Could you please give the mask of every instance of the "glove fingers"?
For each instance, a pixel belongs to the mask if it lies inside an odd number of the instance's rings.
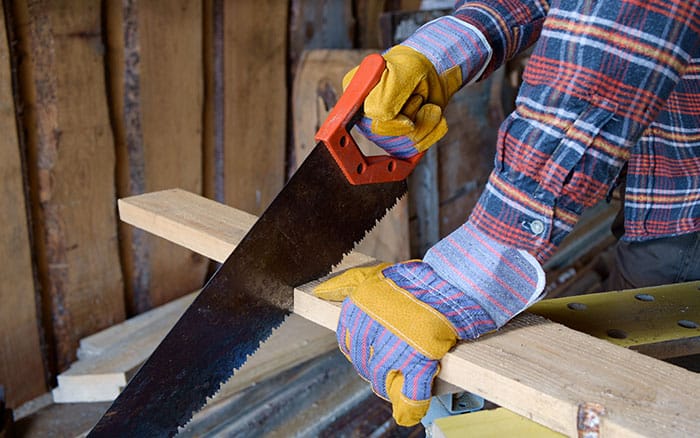
[[[396,118],[385,121],[373,120],[371,124],[371,129],[372,133],[383,136],[402,136],[411,133],[415,127],[413,120],[402,114],[399,114]]]
[[[418,95],[412,95],[406,103],[399,114],[393,119],[384,121],[380,120],[373,120],[371,126],[371,130],[374,134],[386,136],[397,136],[406,135],[413,131],[415,127],[414,120],[420,109],[424,99]]]
[[[403,67],[387,62],[387,66],[379,83],[371,90],[364,102],[364,111],[367,116],[375,120],[385,121],[393,119],[400,113],[412,95],[418,95],[425,101],[428,97],[428,88],[422,76],[408,73],[402,70]]]
[[[409,135],[413,141],[415,149],[419,152],[426,150],[444,136],[447,132],[447,122],[440,107],[433,104],[427,104],[422,106],[416,115],[415,124],[415,130]]]
[[[320,298],[331,301],[342,301],[354,291],[363,282],[371,276],[375,275],[386,267],[388,263],[384,263],[379,265],[368,267],[350,269],[316,286],[313,291],[314,295]]]
[[[417,94],[412,94],[409,98],[402,109],[400,114],[402,114],[411,120],[415,120],[417,114],[423,105],[424,99],[421,95]]]
[[[390,401],[392,405],[393,417],[400,426],[412,426],[418,423],[427,413],[430,403],[432,383],[439,370],[439,361],[427,359],[423,357],[403,373],[395,370],[388,372],[386,386]]]

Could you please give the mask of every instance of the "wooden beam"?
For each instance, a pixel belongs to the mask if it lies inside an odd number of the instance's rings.
[[[4,385],[7,405],[12,408],[38,396],[47,390],[39,334],[40,318],[38,314],[33,275],[23,171],[13,93],[10,56],[4,14],[0,13],[0,134],[0,205],[0,258],[3,262],[0,266],[0,300],[0,383]],[[0,408],[0,429],[1,431],[4,411]]]
[[[124,0],[104,2],[105,12],[110,107],[117,154],[117,189],[120,197],[129,196],[176,186],[201,194],[203,177],[202,142],[204,77],[202,47],[203,29],[202,4],[185,0],[169,0],[149,1]],[[166,241],[160,240],[126,226],[120,226],[121,254],[125,277],[127,310],[132,314],[143,312],[201,287],[207,268],[206,259]]]
[[[42,288],[44,327],[50,345],[55,347],[55,363],[60,372],[74,360],[78,339],[124,320],[123,282],[119,258],[115,198],[115,151],[105,90],[105,51],[102,41],[102,13],[99,2],[89,0],[33,1],[10,2],[16,24],[20,57],[19,80],[24,111],[22,121],[27,143],[30,190],[39,279]]]
[[[223,153],[224,197],[225,203],[253,214],[260,214],[274,198],[284,184],[287,113],[287,87],[286,64],[288,1],[270,0],[223,0],[223,43],[224,125]]]
[[[700,420],[695,411],[695,394],[700,392],[700,376],[683,369],[614,345],[531,314],[525,314],[516,318],[503,329],[477,341],[461,343],[444,357],[440,378],[483,397],[552,429],[571,436],[577,435],[577,415],[593,404],[601,404],[606,411],[601,420],[602,436],[693,436],[700,427]],[[189,247],[195,247],[202,234],[209,234],[212,212],[216,205],[212,200],[194,204],[187,201],[193,196],[176,190],[120,200],[120,212],[124,219],[132,218],[132,226],[146,226],[165,239],[177,236],[180,241],[188,241]],[[320,300],[310,293],[317,281],[295,289],[294,312],[327,328],[335,329],[340,311],[339,304]],[[220,242],[219,255],[232,248],[225,235],[216,230],[210,240]],[[173,205],[168,209],[163,209],[158,199],[166,194]],[[347,265],[370,259],[356,255],[356,260],[346,260]],[[160,221],[168,222],[170,227],[153,226]],[[144,223],[135,223],[134,217],[142,218]],[[201,208],[205,203],[211,208]],[[186,222],[177,218],[186,217]]]

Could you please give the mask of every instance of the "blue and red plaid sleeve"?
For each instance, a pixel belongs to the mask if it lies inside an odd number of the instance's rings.
[[[452,15],[473,26],[481,32],[489,43],[493,51],[489,64],[485,68],[483,77],[487,76],[508,60],[533,44],[538,38],[549,7],[550,0],[461,0],[456,2],[454,10]]]
[[[506,244],[529,252],[542,262],[548,258],[572,228],[584,208],[594,204],[605,196],[635,149],[641,136],[656,118],[698,51],[700,40],[700,3],[680,0],[612,0],[601,2],[586,0],[551,1],[539,34],[539,39],[524,73],[524,82],[517,99],[516,109],[503,123],[499,131],[495,169],[469,221],[480,230]],[[534,36],[547,7],[541,2],[467,1],[458,4],[456,14],[482,30],[493,47],[495,64],[518,50]]]

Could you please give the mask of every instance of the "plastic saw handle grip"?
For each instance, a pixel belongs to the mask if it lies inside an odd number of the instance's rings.
[[[356,73],[316,134],[316,140],[323,142],[350,183],[354,185],[399,181],[405,179],[414,169],[423,154],[418,154],[408,159],[402,159],[386,155],[366,156],[362,153],[349,131],[368,94],[380,80],[385,68],[384,58],[378,54],[372,54],[363,59]]]

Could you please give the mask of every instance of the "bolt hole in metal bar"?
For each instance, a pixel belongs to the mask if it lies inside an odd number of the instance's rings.
[[[655,299],[653,295],[648,294],[644,294],[640,293],[641,294],[636,294],[635,297],[637,300],[645,302],[653,302]]]
[[[576,302],[571,302],[573,303],[568,303],[567,306],[570,309],[576,311],[583,311],[587,309],[587,307],[585,304]]]
[[[680,354],[682,349],[700,352],[700,295],[698,291],[700,282],[695,281],[686,283],[658,286],[632,290],[607,292],[573,296],[544,300],[531,307],[529,311],[565,325],[569,327],[625,347],[641,349],[648,345],[651,350],[661,352],[658,354]]]
[[[679,326],[690,329],[696,329],[700,326],[695,322],[690,320],[679,320],[678,323]]]
[[[624,330],[618,329],[610,329],[606,332],[609,337],[616,339],[625,339],[629,336],[627,334]]]

